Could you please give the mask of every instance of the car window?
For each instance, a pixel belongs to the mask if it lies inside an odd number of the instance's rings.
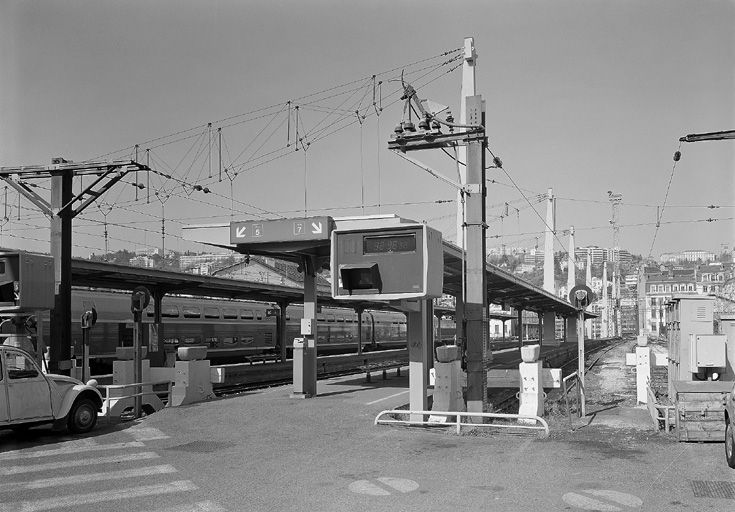
[[[26,355],[19,353],[9,352],[6,356],[7,371],[9,380],[31,378],[38,376],[38,372],[34,363]]]

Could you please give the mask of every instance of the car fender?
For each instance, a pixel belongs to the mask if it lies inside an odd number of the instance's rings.
[[[58,418],[63,418],[67,416],[73,405],[79,396],[84,396],[89,398],[94,401],[98,411],[101,411],[103,399],[100,392],[96,387],[84,384],[77,384],[67,390],[58,413]]]

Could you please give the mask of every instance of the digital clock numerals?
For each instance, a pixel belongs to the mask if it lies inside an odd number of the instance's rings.
[[[416,251],[416,239],[413,233],[408,235],[382,236],[364,237],[363,242],[363,250],[364,254],[388,253],[411,253]]]

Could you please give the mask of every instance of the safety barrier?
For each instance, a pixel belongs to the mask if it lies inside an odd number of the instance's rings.
[[[571,413],[568,393],[572,386],[576,387],[577,405],[577,416],[581,418],[582,414],[581,402],[584,386],[580,380],[578,371],[575,371],[562,379],[562,390],[565,401],[566,409],[566,414],[569,420],[571,429],[572,423],[572,418]],[[568,384],[569,381],[574,381],[570,384]]]
[[[160,381],[113,385],[100,385],[99,388],[104,390],[102,416],[107,418],[109,421],[123,417],[130,406],[130,402],[134,402],[135,398],[140,396],[143,404],[153,406],[154,412],[165,406],[159,396],[165,394],[165,403],[170,405],[171,399],[173,382],[170,380],[162,380]],[[166,385],[166,390],[154,391],[154,390],[128,394],[120,394],[114,393],[115,396],[111,396],[111,392],[122,390],[129,388],[140,388],[157,386]],[[147,401],[144,397],[150,397]]]
[[[650,385],[650,381],[648,381],[646,385],[647,395],[647,407],[653,422],[653,427],[655,431],[659,431],[659,421],[663,421],[664,423],[665,432],[669,432],[672,425],[671,414],[675,409],[675,405],[663,405],[657,403],[655,394]]]
[[[398,409],[400,410],[383,410],[375,418],[374,425],[383,424],[424,425],[440,426],[455,425],[457,434],[461,433],[461,426],[474,427],[484,427],[504,429],[515,429],[538,430],[544,431],[544,437],[548,437],[549,433],[548,423],[542,417],[516,414],[498,413],[462,412],[452,411],[415,411]],[[517,423],[472,423],[461,420],[464,418],[502,419],[509,420],[516,420],[520,422],[534,422],[533,424]],[[421,416],[423,420],[415,420],[381,419],[381,417],[388,414],[395,415],[404,415]],[[432,421],[424,421],[423,416],[442,416],[447,417],[447,422],[439,423]]]

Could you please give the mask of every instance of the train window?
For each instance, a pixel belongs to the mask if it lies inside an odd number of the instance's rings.
[[[263,315],[262,311],[257,311],[256,314],[257,320],[262,320],[263,316]]]
[[[205,339],[205,343],[213,347],[218,345],[218,338],[216,337],[206,337]]]
[[[326,318],[324,314],[317,314],[317,320],[320,321],[325,321]]]
[[[236,309],[228,308],[223,308],[222,311],[222,315],[224,319],[236,319],[238,318],[237,311]]]
[[[343,322],[345,321],[344,317],[340,317],[342,316],[336,318],[338,319],[335,319],[339,322]]]
[[[286,316],[286,320],[291,320],[291,318],[290,314],[287,313]]]
[[[183,306],[183,316],[186,318],[200,318],[201,316],[201,308],[197,306]]]
[[[252,310],[241,310],[241,318],[246,319],[252,319],[254,318],[254,314]]]
[[[179,339],[177,338],[165,338],[164,340],[164,344],[169,345],[178,345],[179,343]]]
[[[148,306],[146,309],[146,313],[147,317],[151,318],[154,317],[154,307],[152,306]]]
[[[178,306],[174,305],[170,305],[172,306],[163,306],[162,309],[162,316],[165,317],[179,317],[179,310]]]
[[[220,317],[220,312],[219,308],[215,307],[205,307],[204,310],[204,317],[207,318],[212,318],[219,319]]]
[[[200,343],[200,337],[187,337],[183,339],[183,343],[186,344],[196,344]]]
[[[334,322],[335,320],[335,319],[334,315],[327,315],[326,320],[327,318],[327,322]]]

